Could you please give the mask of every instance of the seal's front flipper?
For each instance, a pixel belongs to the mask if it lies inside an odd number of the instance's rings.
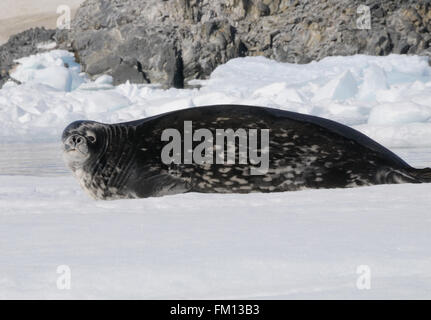
[[[153,181],[154,192],[153,196],[160,196],[176,194],[181,193],[185,193],[192,189],[191,177],[185,173],[184,169],[184,165],[180,164],[171,164],[166,167],[161,173],[154,176],[147,180],[149,182]]]
[[[137,195],[142,198],[149,197],[155,197],[175,194],[188,192],[191,188],[189,182],[181,177],[176,177],[171,175],[167,172],[163,172],[152,176],[145,179],[145,186],[140,189],[141,193]]]

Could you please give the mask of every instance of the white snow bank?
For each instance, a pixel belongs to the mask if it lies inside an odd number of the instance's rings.
[[[79,298],[208,299],[289,298],[431,299],[430,217],[429,204],[430,184],[416,185],[394,185],[332,190],[314,190],[271,194],[219,195],[189,194],[129,201],[100,202],[89,199],[71,176],[50,178],[44,177],[0,176],[0,234],[2,238],[0,261],[0,298],[54,298],[58,299]],[[71,273],[71,290],[58,290],[56,283],[60,276],[56,271],[59,265],[69,266]],[[359,266],[369,266],[371,289],[359,290],[356,285],[360,276],[357,272]]]
[[[12,83],[6,84],[0,92],[0,139],[10,141],[57,140],[65,126],[75,119],[89,119],[109,123],[134,120],[173,110],[204,105],[233,103],[273,107],[326,117],[357,128],[388,147],[431,146],[431,70],[426,57],[394,55],[379,57],[361,55],[342,57],[328,57],[320,61],[302,65],[276,62],[262,57],[251,57],[234,59],[216,69],[208,80],[196,80],[191,83],[202,85],[200,89],[174,89],[164,90],[154,85],[135,85],[129,83],[114,87],[110,76],[103,76],[94,82],[87,79],[80,71],[71,54],[65,51],[56,50],[42,54],[20,59],[21,65],[12,76],[25,83],[19,86]]]
[[[44,53],[22,58],[17,60],[18,65],[14,72],[11,73],[11,77],[21,82],[28,83],[38,83],[47,85],[60,91],[64,91],[68,92],[74,90],[87,80],[86,79],[85,74],[80,74],[80,65],[75,62],[73,54],[62,50],[54,50],[47,53]]]

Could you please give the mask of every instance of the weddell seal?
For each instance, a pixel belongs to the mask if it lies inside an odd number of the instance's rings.
[[[62,136],[65,161],[83,187],[92,197],[103,200],[129,198],[140,198],[190,192],[219,193],[279,192],[315,188],[340,188],[382,184],[431,182],[431,169],[414,169],[393,153],[358,131],[333,121],[313,116],[269,108],[237,105],[216,105],[179,110],[135,121],[116,124],[104,124],[92,121],[75,121],[66,128]]]

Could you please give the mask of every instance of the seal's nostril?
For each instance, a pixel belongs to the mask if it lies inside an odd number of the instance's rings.
[[[74,147],[76,144],[75,140],[75,136],[71,136],[67,141],[67,145],[68,144],[72,147]]]
[[[78,135],[75,135],[71,136],[68,140],[68,144],[72,147],[76,147],[78,145],[83,143],[84,142],[83,138]]]

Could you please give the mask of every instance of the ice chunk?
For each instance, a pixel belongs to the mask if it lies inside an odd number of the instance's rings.
[[[15,60],[18,64],[15,70],[11,73],[11,77],[23,83],[38,83],[47,85],[60,91],[64,91],[68,92],[74,90],[87,80],[80,72],[80,66],[74,62],[74,57],[72,53],[62,50],[55,50]]]
[[[101,75],[103,76],[99,76],[95,81],[96,84],[105,84],[112,85],[113,81],[113,77],[109,75]]]
[[[376,92],[380,90],[388,90],[389,88],[385,71],[376,64],[372,64],[364,70],[364,77],[362,85],[360,86],[358,98],[364,100],[374,101],[376,97]]]
[[[357,94],[358,90],[358,86],[357,82],[351,72],[348,69],[339,76],[334,79],[330,80],[327,84],[322,87],[318,89],[313,98],[314,101],[322,100],[326,99],[337,100],[345,100],[353,97]]]

